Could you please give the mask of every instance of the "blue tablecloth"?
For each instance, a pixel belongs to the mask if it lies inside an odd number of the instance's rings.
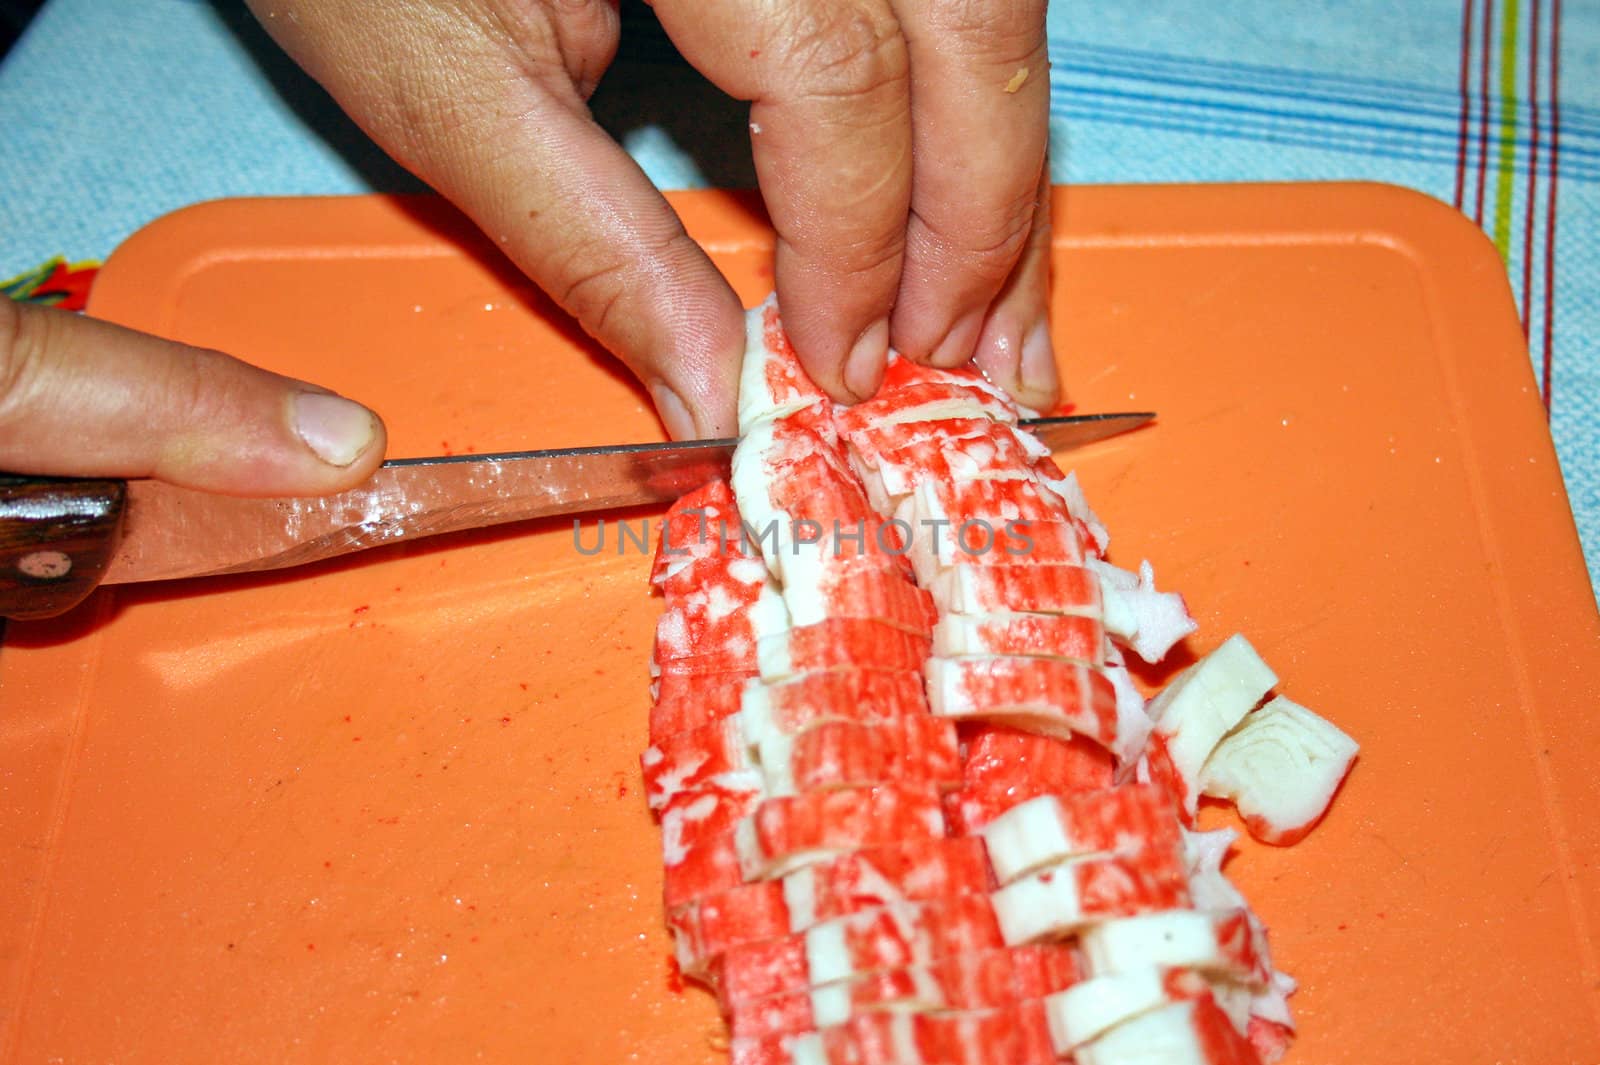
[[[1338,2],[1149,0],[1058,0],[1050,15],[1054,97],[1053,175],[1058,181],[1111,182],[1366,178],[1408,185],[1455,204],[1483,225],[1500,249],[1528,329],[1533,367],[1549,399],[1552,428],[1592,577],[1600,573],[1600,133],[1600,7],[1545,0],[1345,0]],[[366,141],[315,86],[279,54],[238,4],[222,0],[51,0],[0,69],[0,278],[56,255],[97,258],[149,220],[187,203],[220,196],[342,193],[415,187],[415,183]],[[596,112],[663,188],[751,183],[740,111],[646,50],[625,53],[595,99]],[[681,94],[699,94],[695,107],[660,107]]]

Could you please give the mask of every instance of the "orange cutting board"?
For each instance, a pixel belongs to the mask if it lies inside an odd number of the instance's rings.
[[[1055,315],[1063,375],[1080,410],[1158,410],[1158,425],[1071,456],[1125,566],[1150,557],[1163,584],[1184,591],[1201,624],[1196,652],[1243,630],[1282,676],[1282,689],[1358,737],[1363,753],[1326,822],[1299,847],[1244,846],[1229,868],[1271,927],[1279,964],[1300,978],[1298,1063],[1600,1062],[1600,977],[1595,950],[1600,834],[1600,626],[1508,290],[1493,249],[1469,223],[1435,201],[1384,186],[1058,189]],[[646,666],[655,614],[642,553],[579,554],[569,521],[393,548],[272,577],[103,590],[68,619],[11,627],[0,655],[0,1062],[419,1062],[694,1063],[719,1061],[722,1038],[711,998],[674,982],[659,907],[659,846],[635,762],[646,741]],[[105,266],[93,313],[238,355],[367,400],[387,418],[395,456],[660,439],[642,392],[457,219],[431,200],[362,199],[223,201],[179,211],[136,235]],[[748,198],[706,191],[674,201],[748,304],[769,290],[770,233]]]

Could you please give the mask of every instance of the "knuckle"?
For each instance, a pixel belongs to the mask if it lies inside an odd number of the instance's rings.
[[[1024,62],[1043,49],[1045,36],[1045,4],[1039,0],[931,0],[926,9],[924,29],[933,46],[1004,63]]]
[[[683,276],[697,255],[703,254],[679,225],[661,234],[637,233],[636,240],[623,244],[597,239],[578,242],[556,271],[557,283],[547,290],[557,303],[579,320],[592,335],[603,340],[626,334],[617,318],[634,298],[654,299],[649,290]]]
[[[961,217],[959,226],[914,213],[917,223],[945,253],[944,257],[963,263],[963,268],[972,275],[997,284],[1005,279],[1034,235],[1033,200],[1031,195],[1020,203],[1005,205],[990,212],[986,218]],[[1044,238],[1048,240],[1048,225]]]
[[[924,23],[934,36],[981,40],[1027,36],[1031,38],[1042,35],[1046,6],[1043,0],[928,0]]]
[[[775,33],[787,66],[803,95],[815,97],[854,97],[903,87],[909,81],[909,57],[900,24],[888,7],[828,4],[806,5]]]

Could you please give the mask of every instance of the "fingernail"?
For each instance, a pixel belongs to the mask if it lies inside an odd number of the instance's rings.
[[[353,463],[375,440],[378,424],[375,414],[360,405],[338,396],[324,393],[302,392],[295,396],[293,417],[295,431],[309,448],[323,461],[335,467],[346,467]]]
[[[875,395],[881,383],[888,352],[889,322],[886,317],[868,326],[857,339],[847,357],[844,369],[843,378],[846,388],[859,399],[865,401]]]
[[[1041,320],[1031,331],[1023,341],[1019,375],[1022,386],[1043,405],[1053,405],[1059,396],[1059,376],[1048,322]]]
[[[691,440],[697,437],[697,429],[693,417],[679,395],[662,381],[650,385],[649,390],[660,418],[670,437],[675,440]]]
[[[952,368],[962,365],[971,359],[983,324],[986,308],[979,308],[964,315],[955,322],[946,336],[935,349],[929,358],[929,365],[941,368]]]

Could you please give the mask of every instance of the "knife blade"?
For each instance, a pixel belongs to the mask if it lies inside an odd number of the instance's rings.
[[[74,486],[73,505],[49,514],[39,495],[29,499],[15,487],[48,484],[37,480],[0,482],[13,498],[0,501],[0,525],[54,520],[46,535],[20,537],[0,531],[0,582],[12,582],[4,592],[35,591],[20,607],[15,594],[0,594],[0,612],[12,617],[49,616],[74,604],[98,583],[120,583],[246,573],[300,565],[378,546],[460,530],[563,515],[589,513],[672,500],[726,472],[737,439],[723,439],[391,460],[359,487],[325,497],[254,499],[222,496],[148,480],[127,481],[124,505],[119,481],[52,483]],[[1153,413],[1139,412],[1033,419],[1021,423],[1055,452],[1083,445],[1139,427],[1154,418]]]

